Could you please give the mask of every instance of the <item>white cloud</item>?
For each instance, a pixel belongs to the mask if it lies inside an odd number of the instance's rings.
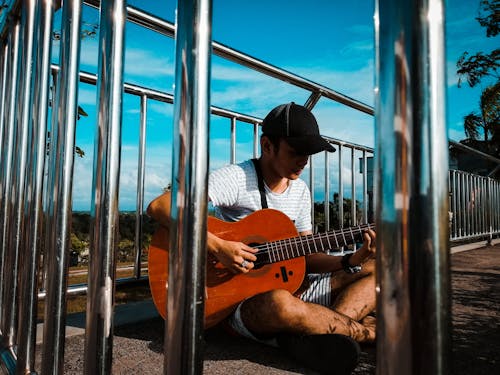
[[[133,48],[128,48],[125,52],[125,73],[131,75],[139,77],[155,78],[162,77],[171,76],[173,75],[174,67],[173,61],[166,55],[160,55],[157,53],[151,51]]]

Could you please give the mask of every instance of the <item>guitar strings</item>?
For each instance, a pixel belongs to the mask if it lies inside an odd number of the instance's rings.
[[[347,244],[346,238],[345,234],[352,237],[362,235],[366,229],[373,229],[375,228],[374,224],[363,224],[358,226],[340,230],[316,234],[311,234],[304,236],[297,236],[290,238],[272,241],[254,246],[252,247],[258,250],[258,254],[262,255],[274,253],[278,251],[287,251],[292,241],[295,241],[295,245],[300,245],[296,243],[299,241],[305,251],[304,241],[306,243],[313,241],[315,248],[316,246],[316,237],[325,251],[321,236],[323,236],[330,244],[330,238],[335,237],[335,243],[339,244],[337,238],[344,237],[344,243]],[[333,249],[338,247],[330,247]],[[310,249],[309,245],[306,246]],[[345,245],[341,245],[340,247]]]

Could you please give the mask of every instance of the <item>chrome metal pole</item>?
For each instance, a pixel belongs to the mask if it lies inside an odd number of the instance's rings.
[[[363,219],[362,224],[365,224],[369,222],[368,217],[368,184],[367,177],[368,173],[367,158],[366,152],[364,149],[362,152],[362,158],[363,172],[362,176],[363,204]]]
[[[450,333],[449,235],[448,230],[448,152],[445,121],[444,9],[442,0],[391,0],[377,2],[375,15],[376,51],[376,119],[377,233],[377,361],[377,374],[449,374]]]
[[[1,49],[0,58],[0,117],[0,165],[3,158],[4,141],[5,137],[4,133],[5,125],[5,120],[4,116],[6,111],[7,85],[8,49],[8,45],[6,41],[2,39],[0,42],[0,51]]]
[[[143,94],[141,97],[141,116],[140,121],[139,144],[138,169],[137,182],[136,211],[135,236],[135,254],[136,256],[134,266],[134,274],[138,280],[141,276],[141,265],[142,249],[143,227],[144,197],[145,171],[146,138],[147,116],[147,96]]]
[[[24,209],[25,215],[28,219],[25,232],[25,242],[21,265],[20,300],[24,302],[20,304],[18,332],[17,371],[19,375],[34,372],[35,360],[36,333],[37,315],[37,274],[39,263],[41,226],[43,209],[42,202],[45,153],[46,149],[46,134],[51,48],[52,24],[54,5],[52,0],[47,0],[40,2],[27,1],[32,4],[26,4],[27,13],[33,11],[34,15],[31,37],[39,43],[32,43],[32,76],[33,84],[24,86],[32,91],[29,98],[32,102],[32,113],[29,118],[32,139],[28,155],[27,182],[25,193],[26,197],[26,203]],[[24,96],[28,100],[28,93]],[[28,106],[27,111],[31,110]]]
[[[94,175],[91,214],[91,250],[87,303],[84,374],[111,374],[112,365],[113,320],[116,267],[115,250],[118,240],[119,206],[118,208],[120,164],[121,132],[123,88],[123,75],[126,10],[126,0],[108,0],[101,2],[100,21],[98,83],[97,89],[99,106],[94,156]]]
[[[351,147],[351,221],[350,226],[358,225],[357,224],[357,215],[356,208],[357,210],[356,199],[356,184],[355,163],[355,149]]]
[[[338,179],[339,179],[338,186],[339,189],[338,194],[338,212],[339,228],[344,228],[344,209],[343,205],[344,195],[343,166],[343,159],[342,155],[343,151],[343,147],[340,143],[338,146],[338,160],[339,164]]]
[[[231,146],[230,155],[230,162],[231,164],[235,164],[236,160],[236,118],[232,117],[231,120],[230,135],[231,133],[230,142],[230,148]]]
[[[314,211],[315,213],[314,205],[315,199],[314,188],[315,184],[314,181],[314,166],[313,168],[314,160],[314,155],[310,155],[309,160],[309,183],[310,187],[311,203],[311,216],[313,232],[315,232],[315,224]]]
[[[324,178],[325,188],[325,199],[324,208],[325,222],[325,226],[324,230],[326,231],[330,230],[330,184],[329,161],[329,152],[324,152],[325,158],[325,174]]]
[[[259,138],[259,125],[255,123],[253,125],[253,157],[256,158],[258,157],[259,153],[259,143],[260,145]]]
[[[2,177],[2,210],[3,216],[2,251],[3,259],[1,277],[0,283],[2,284],[2,298],[0,307],[1,313],[0,330],[3,337],[4,345],[8,347],[13,345],[15,332],[15,319],[16,309],[15,298],[17,286],[17,280],[13,280],[14,275],[13,267],[16,266],[14,256],[13,247],[11,244],[11,233],[14,227],[14,223],[13,216],[14,212],[13,187],[16,145],[17,141],[18,110],[17,105],[19,101],[20,89],[21,84],[19,75],[20,45],[20,41],[21,25],[20,20],[16,20],[10,25],[9,36],[10,53],[9,58],[9,74],[10,80],[7,93],[8,97],[7,104],[6,121],[5,125],[8,132],[6,150],[6,157],[4,161]]]
[[[50,235],[44,249],[44,256],[47,267],[46,274],[47,295],[45,301],[42,359],[42,374],[62,374],[63,370],[66,314],[66,298],[68,263],[72,214],[72,187],[74,163],[75,132],[77,116],[79,55],[80,51],[81,5],[78,0],[63,1],[62,16],[63,23],[61,32],[60,55],[61,69],[57,79],[56,94],[53,100],[54,121],[51,125],[50,150],[50,160],[48,182],[52,193],[48,200],[48,216],[47,231]]]
[[[3,306],[2,300],[3,290],[3,265],[5,260],[4,233],[3,227],[6,223],[4,215],[5,199],[3,192],[5,187],[3,181],[5,177],[4,165],[7,161],[7,157],[9,128],[8,129],[6,115],[8,111],[8,82],[9,54],[9,44],[7,40],[2,46],[2,82],[0,96],[1,94],[0,101],[1,105],[0,110],[1,133],[0,134],[1,138],[0,167],[0,173],[2,173],[2,179],[0,179],[0,242],[0,322],[0,332],[3,325],[1,322],[2,320],[2,310],[1,306]]]
[[[207,0],[178,1],[177,16],[174,118],[174,135],[173,142],[174,150],[172,204],[171,250],[169,257],[169,269],[167,315],[165,342],[164,373],[169,375],[184,374],[201,374],[203,368],[202,343],[204,320],[204,299],[207,227],[208,137],[210,114],[210,82],[212,2]]]

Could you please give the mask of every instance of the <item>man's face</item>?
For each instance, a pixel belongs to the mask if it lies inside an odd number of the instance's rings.
[[[280,142],[280,146],[278,150],[274,146],[272,151],[273,157],[273,168],[280,177],[284,177],[293,180],[297,179],[300,175],[308,162],[309,156],[297,153],[283,138]]]

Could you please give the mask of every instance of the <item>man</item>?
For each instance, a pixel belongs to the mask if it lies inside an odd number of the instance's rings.
[[[342,258],[321,253],[306,256],[307,275],[302,287],[294,294],[282,289],[277,289],[250,297],[241,303],[227,320],[227,324],[237,333],[251,339],[273,345],[277,343],[291,352],[299,360],[321,372],[349,373],[356,366],[359,349],[357,342],[373,342],[375,338],[375,328],[374,317],[367,315],[375,310],[375,282],[374,271],[375,233],[370,230],[365,233],[363,246],[354,254]],[[262,122],[261,157],[257,160],[224,167],[210,174],[208,195],[216,210],[216,216],[227,221],[236,221],[259,209],[268,207],[282,211],[293,221],[300,235],[312,234],[310,193],[306,185],[299,177],[307,163],[310,155],[323,151],[334,152],[334,148],[320,136],[317,121],[308,109],[292,102],[275,107]],[[207,250],[217,258],[220,263],[235,273],[248,273],[254,268],[257,250],[240,242],[224,240],[209,232],[207,236]],[[149,215],[168,227],[170,211],[170,197],[168,192],[152,201],[148,208]]]

